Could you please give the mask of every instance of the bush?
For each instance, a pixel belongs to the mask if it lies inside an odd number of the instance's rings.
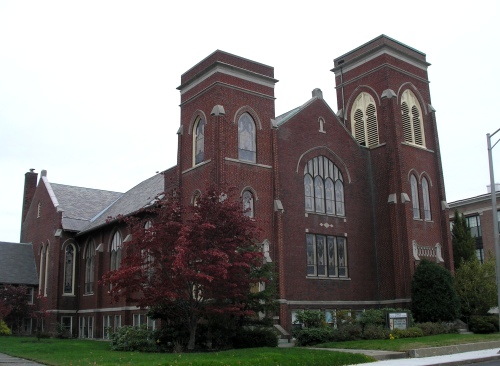
[[[411,286],[412,302],[412,311],[416,321],[421,322],[427,322],[454,321],[458,316],[460,304],[454,286],[454,280],[449,271],[437,264],[423,259],[415,270]]]
[[[333,338],[334,341],[346,341],[359,340],[363,338],[362,328],[360,324],[344,324],[334,331]]]
[[[268,328],[256,328],[252,329],[248,328],[243,328],[238,330],[233,338],[233,344],[234,348],[246,348],[269,347],[278,347],[278,338],[276,334],[272,329]]]
[[[325,315],[323,312],[319,311],[303,310],[305,311],[298,311],[296,315],[296,319],[295,323],[302,324],[307,328],[318,328],[326,325]]]
[[[390,333],[396,338],[410,338],[423,337],[424,335],[423,330],[417,327],[409,327],[411,328],[403,329],[395,329]]]
[[[372,326],[381,327],[385,326],[386,322],[386,313],[384,309],[370,309],[362,312],[358,321],[362,326],[364,328],[369,325]]]
[[[498,332],[498,316],[493,315],[489,316],[474,316],[470,317],[469,322],[469,331],[480,334],[485,334]]]
[[[115,332],[111,334],[111,349],[119,351],[130,351],[153,352],[158,350],[153,332],[148,330],[145,326],[141,327],[123,326]]]
[[[334,329],[327,327],[321,328],[308,328],[296,331],[295,333],[296,343],[299,346],[307,346],[314,345],[322,343],[330,342],[330,341],[334,340]]]
[[[4,336],[11,335],[12,333],[10,329],[3,320],[0,320],[0,336]]]
[[[389,337],[390,331],[389,329],[382,327],[384,326],[379,326],[370,324],[364,327],[363,334],[363,338],[367,340],[386,339]]]
[[[415,324],[415,326],[421,329],[424,335],[425,336],[443,334],[453,333],[454,332],[454,328],[447,323],[440,323],[426,322],[424,323],[419,323]]]

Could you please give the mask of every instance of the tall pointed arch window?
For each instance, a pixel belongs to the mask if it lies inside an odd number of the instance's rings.
[[[412,174],[410,178],[411,190],[412,200],[413,214],[413,218],[416,219],[420,219],[419,194],[418,196],[418,186],[416,177]]]
[[[95,242],[91,238],[87,243],[85,250],[85,294],[89,294],[93,293],[94,278],[95,258]]]
[[[65,294],[73,295],[74,293],[75,271],[75,267],[76,263],[75,259],[76,253],[76,249],[74,245],[70,243],[66,246],[65,250],[64,271],[64,283],[63,290]]]
[[[204,161],[204,153],[205,149],[204,148],[205,126],[205,122],[200,116],[194,124],[193,133],[193,144],[194,148],[193,155],[193,165],[197,165]]]
[[[244,215],[248,217],[253,218],[255,213],[254,210],[254,197],[253,193],[249,190],[245,190],[242,195],[243,207],[244,211]]]
[[[45,253],[45,247],[43,243],[42,242],[40,253],[39,275],[39,295],[41,295],[43,286],[44,286],[44,273]]]
[[[352,134],[361,146],[374,146],[379,144],[378,122],[377,121],[376,104],[372,96],[367,93],[362,92],[355,100],[352,107],[351,120]]]
[[[323,156],[318,156],[308,161],[304,168],[304,182],[305,210],[309,212],[314,212],[324,214],[345,216],[344,191],[343,178],[342,174],[336,165],[330,160]]]
[[[44,278],[44,296],[47,296],[48,292],[49,280],[48,281],[49,270],[50,250],[50,244],[48,240],[45,246],[45,259]]]
[[[110,268],[111,270],[115,270],[119,269],[121,260],[122,248],[122,237],[119,231],[116,231],[113,236],[112,242],[111,245],[111,259]]]
[[[256,128],[255,123],[252,117],[247,113],[243,113],[240,117],[238,121],[238,156],[239,160],[241,160],[256,163]]]
[[[424,215],[424,219],[428,221],[432,220],[431,213],[430,202],[429,189],[429,185],[427,180],[424,176],[422,179],[422,195],[423,201]]]
[[[403,129],[404,141],[411,144],[425,146],[425,137],[423,125],[423,119],[422,110],[419,102],[415,95],[411,90],[407,89],[403,93],[401,97],[401,108]]]

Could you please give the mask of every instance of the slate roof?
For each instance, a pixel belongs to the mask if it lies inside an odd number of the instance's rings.
[[[70,231],[81,231],[90,224],[92,218],[101,212],[122,196],[123,193],[86,188],[64,185],[62,184],[50,183],[51,187],[59,205],[56,207],[63,210],[62,221],[63,229]]]
[[[82,233],[87,232],[100,226],[105,225],[108,217],[115,217],[119,215],[126,215],[134,212],[148,205],[160,194],[164,192],[164,178],[163,174],[157,174],[152,177],[140,183],[122,195],[110,205],[94,216],[88,225],[82,229]]]
[[[38,285],[38,276],[37,274],[33,248],[31,244],[16,243],[0,242],[0,284],[7,284],[30,285]]]

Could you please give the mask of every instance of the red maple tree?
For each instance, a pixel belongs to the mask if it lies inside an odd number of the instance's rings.
[[[130,300],[135,300],[141,308],[147,307],[166,321],[174,320],[183,324],[189,332],[188,350],[194,349],[197,325],[201,319],[212,314],[221,313],[239,315],[249,315],[253,313],[248,304],[252,298],[250,288],[254,284],[270,281],[258,274],[263,262],[263,255],[259,249],[258,238],[259,231],[254,220],[244,215],[240,200],[230,197],[230,190],[221,190],[210,186],[197,200],[195,204],[188,207],[182,207],[174,195],[159,200],[153,205],[130,217],[124,218],[132,235],[132,240],[125,243],[123,248],[125,255],[118,270],[109,272],[103,276],[103,283],[111,285],[111,293],[117,298],[124,296]]]

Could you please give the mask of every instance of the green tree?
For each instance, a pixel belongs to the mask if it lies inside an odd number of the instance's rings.
[[[455,272],[455,285],[456,291],[460,299],[461,310],[461,314],[466,317],[473,315],[486,315],[489,309],[497,304],[497,291],[495,271],[495,259],[490,254],[484,264],[481,264],[476,258],[462,263],[460,267]]]
[[[418,266],[415,271],[411,286],[412,304],[412,310],[414,317],[417,322],[428,322],[453,321],[458,317],[460,304],[454,285],[454,280],[450,272],[436,263],[423,259]]]
[[[466,262],[475,259],[475,239],[471,235],[470,230],[463,215],[464,214],[460,215],[456,209],[455,212],[453,222],[452,235],[452,241],[454,261],[454,265],[455,269],[459,268],[463,262]]]

